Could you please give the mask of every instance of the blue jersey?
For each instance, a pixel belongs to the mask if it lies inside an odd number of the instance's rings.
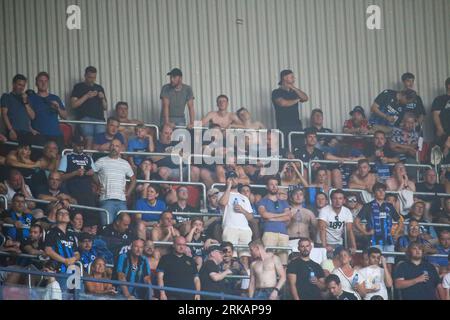
[[[131,256],[131,252],[119,255],[115,272],[125,274],[127,282],[144,284],[144,278],[147,276],[151,276],[151,272],[150,267],[148,260],[144,257],[140,256],[136,265],[132,264]],[[128,289],[129,293],[137,298],[142,299],[148,298],[148,296],[146,297],[147,290],[144,288],[129,286]]]
[[[45,240],[45,247],[50,247],[59,255],[64,258],[70,258],[74,257],[74,255],[78,250],[75,236],[70,232],[66,231],[66,234],[60,229],[56,226],[49,230]],[[64,273],[68,270],[65,264],[59,263],[59,272]]]
[[[30,228],[32,224],[34,219],[31,214],[23,214],[19,215],[11,210],[6,213],[5,217],[12,219],[15,222],[20,221],[25,228],[5,227],[5,235],[9,238],[14,241],[23,241],[24,239],[29,237]]]
[[[137,138],[130,139],[128,142],[127,152],[148,152],[149,145],[149,141],[148,138],[142,139],[142,140],[136,137]],[[145,157],[133,155],[133,160],[136,166],[139,166],[142,162]]]
[[[50,94],[46,97],[42,97],[36,94],[29,97],[29,101],[32,108],[35,113],[35,119],[31,121],[32,127],[36,130],[41,134],[51,136],[61,136],[62,133],[59,127],[58,111],[53,108],[51,104],[53,101],[57,103],[61,109],[65,109],[63,104],[60,98],[56,95]]]
[[[158,199],[153,207],[150,203],[146,200],[148,199],[141,199],[136,202],[135,210],[142,211],[156,211],[161,212],[165,210],[167,206],[165,202]],[[158,214],[143,214],[142,216],[142,220],[145,221],[159,221],[160,219],[160,215]]]
[[[80,250],[80,260],[82,263],[85,271],[89,270],[88,269],[89,264],[93,262],[97,257],[97,253],[95,249],[93,248],[89,251],[85,251],[81,252]]]

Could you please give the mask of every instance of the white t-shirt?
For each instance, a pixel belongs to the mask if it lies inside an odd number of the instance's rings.
[[[234,202],[236,198],[238,204],[244,208],[248,212],[253,212],[251,204],[247,197],[239,193],[234,192],[230,192],[229,202],[225,208],[221,210],[223,217],[223,228],[233,228],[245,230],[251,230],[249,226],[248,221],[244,214],[235,212],[234,209]],[[224,195],[222,191],[218,196],[219,200]]]
[[[447,273],[444,277],[442,283],[443,288],[446,289],[450,289],[450,273]]]
[[[327,222],[326,235],[327,244],[334,245],[343,245],[343,237],[345,225],[347,223],[353,223],[353,217],[351,212],[347,207],[342,207],[340,212],[337,216],[332,207],[328,205],[320,210],[318,219]]]
[[[59,284],[57,281],[53,281],[53,282],[48,284],[46,287],[46,292],[44,296],[44,300],[62,300],[62,292]]]
[[[359,270],[359,272],[365,280],[365,285],[367,289],[372,289],[376,286],[379,286],[381,288],[377,292],[369,293],[364,297],[364,300],[370,300],[373,296],[378,295],[382,296],[384,300],[388,300],[388,296],[387,289],[385,284],[384,275],[384,269],[378,266],[369,266]]]
[[[356,275],[358,275],[358,284],[364,283],[365,279],[361,273],[359,271],[353,270],[353,273],[351,277],[347,277],[344,273],[340,268],[337,268],[333,270],[332,274],[334,274],[338,276],[340,280],[342,286],[342,290],[346,291],[355,295],[358,299],[358,300],[362,300],[360,296],[352,287],[353,280]]]
[[[12,199],[16,193],[12,187],[8,184],[7,180],[5,180],[4,183],[7,188],[7,193],[6,195],[8,203],[9,203],[13,200]],[[27,192],[27,193],[31,195],[32,194],[30,189],[28,185],[26,183],[25,185],[25,189]]]
[[[126,178],[134,177],[134,173],[128,162],[120,158],[116,159],[113,159],[108,156],[100,158],[95,164],[97,172],[102,188],[102,192],[100,196],[100,201],[113,199],[117,200],[126,201],[126,196],[125,192],[126,188]]]

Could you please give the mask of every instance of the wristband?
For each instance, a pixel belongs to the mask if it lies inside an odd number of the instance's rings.
[[[274,289],[275,292],[276,290],[278,294],[280,292],[280,288],[279,290],[276,286]]]

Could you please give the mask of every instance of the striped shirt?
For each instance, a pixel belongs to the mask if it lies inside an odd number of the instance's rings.
[[[120,158],[116,159],[107,156],[99,159],[95,164],[95,166],[102,189],[100,196],[100,201],[115,199],[116,200],[126,201],[126,197],[125,193],[126,187],[126,178],[134,177],[134,173],[128,162]]]

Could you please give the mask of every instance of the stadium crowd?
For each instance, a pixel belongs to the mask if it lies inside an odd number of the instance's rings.
[[[35,78],[35,92],[24,75],[14,76],[11,92],[2,95],[0,103],[5,133],[1,135],[0,192],[5,204],[0,216],[0,265],[63,274],[77,264],[88,278],[118,280],[128,284],[117,285],[83,280],[83,290],[88,294],[130,299],[213,299],[196,291],[204,291],[262,299],[335,299],[339,300],[416,299],[449,299],[450,276],[448,264],[450,254],[450,168],[419,167],[441,158],[440,165],[450,164],[450,77],[445,82],[445,92],[434,100],[431,109],[436,138],[433,143],[425,143],[422,138],[426,114],[423,102],[414,89],[415,75],[406,72],[401,78],[404,90],[384,90],[375,99],[368,118],[362,106],[352,108],[342,130],[347,136],[341,137],[323,126],[326,115],[321,109],[312,109],[309,126],[304,128],[298,110],[310,97],[297,86],[292,70],[281,71],[279,86],[272,94],[277,126],[286,139],[291,131],[304,131],[303,135],[293,136],[291,149],[278,147],[280,170],[276,175],[265,175],[267,167],[263,162],[241,164],[237,156],[224,164],[179,164],[172,161],[171,153],[178,141],[172,141],[172,133],[180,126],[192,130],[196,117],[193,88],[183,82],[182,70],[176,68],[169,72],[170,82],[162,87],[159,134],[141,121],[129,119],[129,104],[123,101],[116,102],[113,115],[105,117],[110,105],[104,88],[96,82],[96,67],[86,67],[84,81],[74,85],[68,109],[59,97],[49,92],[50,74],[41,71]],[[265,125],[254,119],[246,107],[230,113],[228,96],[222,94],[217,97],[217,109],[201,118],[202,126],[224,132],[230,129],[265,130]],[[62,299],[61,293],[70,291],[64,278],[45,276],[32,285],[47,289],[46,299]],[[1,271],[2,299],[9,299],[10,287],[30,284],[24,274]],[[255,146],[274,152],[270,134],[264,146],[248,138],[243,151],[247,156]],[[133,287],[133,283],[188,289],[191,293],[159,289],[151,291],[144,287]],[[71,125],[59,121],[68,117],[70,110],[81,123]],[[202,198],[201,188],[195,182],[207,186],[206,200]],[[189,174],[193,184],[176,182]],[[205,150],[209,144],[194,140]]]

